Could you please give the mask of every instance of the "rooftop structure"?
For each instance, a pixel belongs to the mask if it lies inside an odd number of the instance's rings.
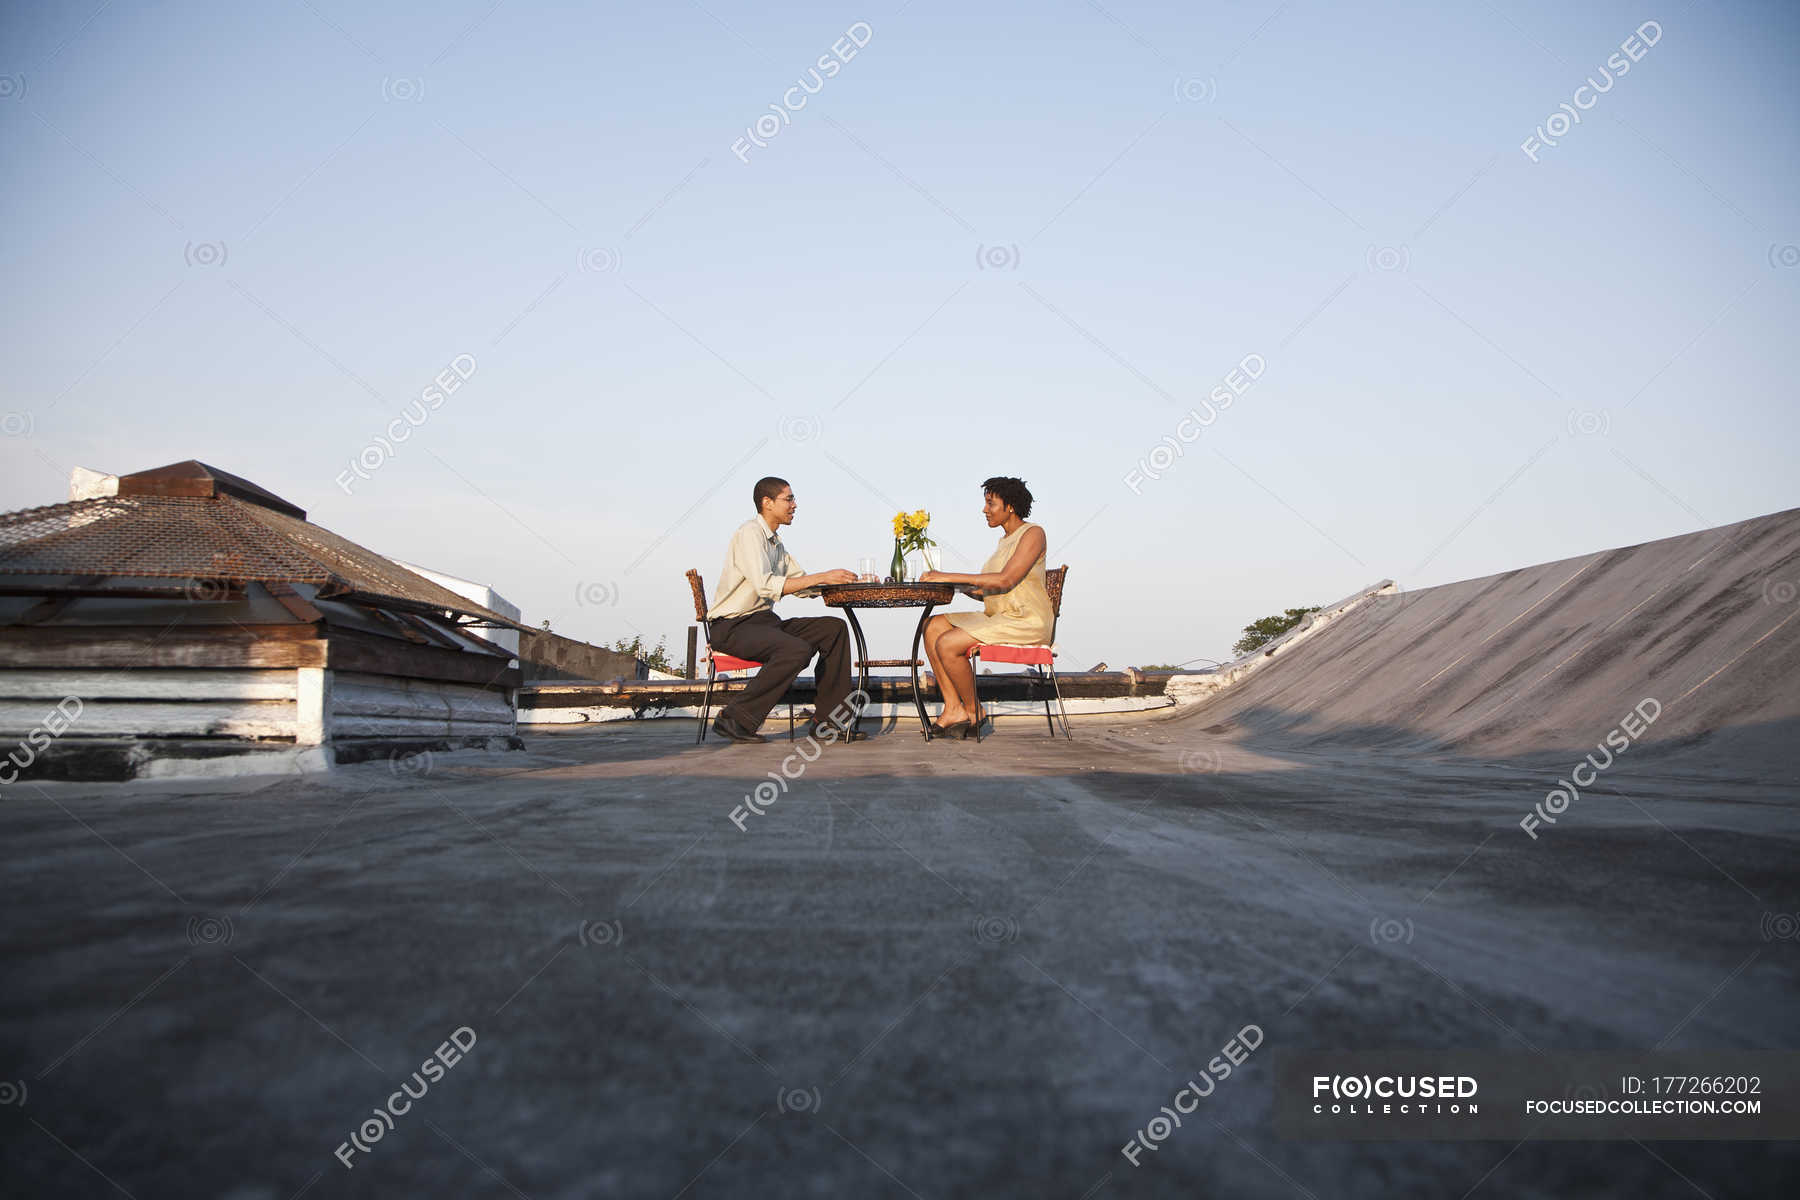
[[[117,494],[0,514],[0,576],[34,576],[34,582],[0,578],[0,594],[123,595],[136,579],[180,579],[188,592],[226,590],[251,582],[308,584],[317,598],[366,603],[470,624],[522,629],[517,620],[487,608],[372,551],[306,521],[305,511],[251,482],[193,459],[117,478]]]
[[[306,520],[304,510],[248,480],[193,460],[111,479],[92,475],[72,481],[88,498],[0,515],[0,739],[25,739],[7,773],[96,779],[197,771],[312,769],[369,756],[515,744],[514,690],[520,680],[510,652],[475,635],[475,630],[521,630],[517,621]],[[48,746],[28,743],[55,704],[73,715]]]

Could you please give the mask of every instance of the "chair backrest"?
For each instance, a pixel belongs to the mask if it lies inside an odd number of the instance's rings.
[[[1053,619],[1049,643],[1055,645],[1057,627],[1060,620],[1060,611],[1068,566],[1065,564],[1045,572],[1046,590],[1052,603]]]
[[[707,621],[707,606],[705,598],[704,585],[700,575],[696,569],[687,569],[686,574],[691,588],[695,606],[697,621],[704,626]]]
[[[1068,566],[1065,564],[1054,569],[1046,570],[1045,575],[1047,592],[1052,603],[1053,615],[1059,617],[1063,592]]]

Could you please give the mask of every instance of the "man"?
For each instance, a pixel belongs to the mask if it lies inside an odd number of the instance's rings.
[[[714,731],[737,742],[765,742],[757,730],[813,655],[817,653],[815,717],[807,732],[823,729],[829,715],[846,703],[851,692],[850,659],[851,642],[846,624],[838,617],[778,619],[772,607],[781,596],[824,585],[853,582],[857,576],[844,568],[806,575],[781,542],[778,528],[792,523],[797,505],[788,482],[773,476],[756,482],[752,499],[759,515],[734,531],[708,614],[712,650],[763,663],[744,693],[721,710],[713,725]],[[860,739],[853,727],[840,732],[840,741]]]

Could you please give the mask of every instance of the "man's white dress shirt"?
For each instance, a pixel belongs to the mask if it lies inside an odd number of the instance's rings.
[[[733,534],[707,616],[712,620],[736,617],[771,609],[782,595],[785,580],[806,574],[787,551],[778,534],[759,517],[744,522]]]

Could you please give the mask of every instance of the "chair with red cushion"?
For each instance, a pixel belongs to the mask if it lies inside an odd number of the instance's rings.
[[[1058,712],[1065,737],[1072,739],[1054,665],[1056,653],[1054,647],[1056,622],[1059,617],[1064,585],[1068,568],[1066,564],[1045,572],[1046,588],[1052,604],[1053,618],[1050,644],[972,644],[967,652],[973,671],[980,661],[1019,664],[1027,667],[1034,678],[1042,680],[1047,677],[1055,693]],[[1046,722],[1053,737],[1056,732],[1056,724],[1052,717],[1049,698],[1044,699]],[[978,670],[975,675],[978,693],[980,676]]]
[[[744,659],[715,651],[712,645],[711,623],[708,617],[703,581],[696,569],[689,569],[686,573],[692,592],[696,610],[696,617],[706,634],[706,656],[708,664],[707,687],[699,722],[697,742],[704,740],[709,728],[710,703],[716,677],[720,671],[759,669],[763,664],[757,661]],[[790,741],[794,739],[794,710],[791,700],[788,704],[789,730]]]

